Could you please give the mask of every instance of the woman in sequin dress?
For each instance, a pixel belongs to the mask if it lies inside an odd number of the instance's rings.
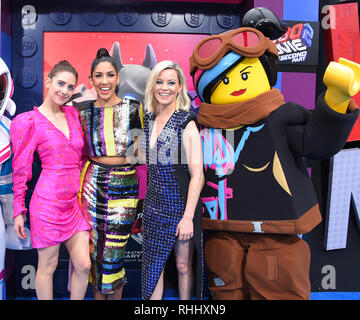
[[[134,166],[130,164],[132,148],[141,132],[141,125],[139,111],[139,103],[133,100],[125,99],[121,100],[116,93],[116,88],[120,80],[115,60],[109,54],[107,50],[102,48],[98,50],[97,56],[93,62],[91,68],[90,82],[97,92],[97,100],[84,102],[77,106],[88,150],[89,158],[83,169],[82,174],[81,206],[84,214],[88,216],[92,226],[90,245],[91,266],[90,273],[90,282],[93,288],[94,298],[98,300],[112,299],[111,300],[121,299],[123,287],[126,282],[124,263],[124,254],[133,223],[137,212],[138,196],[138,184]]]
[[[162,298],[164,286],[164,273],[165,265],[172,250],[174,250],[178,275],[178,283],[180,299],[186,300],[191,298],[193,293],[194,274],[192,266],[195,246],[196,266],[196,298],[201,299],[202,263],[202,258],[199,195],[203,185],[202,155],[200,137],[195,123],[196,115],[189,111],[190,103],[187,93],[186,81],[183,72],[177,63],[169,61],[163,61],[153,68],[147,83],[145,97],[148,110],[144,120],[145,146],[146,161],[148,166],[148,186],[144,203],[143,220],[143,256],[142,279],[142,298],[158,300]]]
[[[65,243],[74,267],[71,279],[71,299],[83,299],[88,285],[88,276],[90,267],[89,246],[89,232],[90,226],[81,211],[77,197],[80,186],[80,172],[82,165],[82,158],[84,147],[84,139],[78,118],[77,111],[73,106],[63,106],[72,96],[77,79],[77,71],[66,61],[60,61],[50,72],[45,83],[48,90],[44,102],[38,107],[31,111],[20,114],[12,121],[10,130],[13,152],[13,169],[14,213],[14,228],[20,238],[24,239],[28,236],[24,229],[24,215],[27,211],[24,204],[27,187],[26,183],[32,178],[32,166],[35,150],[39,155],[42,165],[42,171],[35,188],[31,199],[29,208],[32,246],[38,250],[38,265],[35,282],[37,298],[43,300],[53,299],[53,275],[58,262],[60,244]]]

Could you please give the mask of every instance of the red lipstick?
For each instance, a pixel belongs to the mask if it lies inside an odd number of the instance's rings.
[[[246,89],[240,89],[240,90],[232,92],[231,95],[234,96],[239,96],[245,93],[246,91]]]

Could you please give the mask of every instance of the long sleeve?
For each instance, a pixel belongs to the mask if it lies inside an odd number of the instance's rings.
[[[324,99],[324,94],[321,94],[317,100],[316,106],[309,119],[308,126],[304,139],[304,156],[310,159],[323,159],[333,155],[340,151],[344,146],[359,115],[359,110],[356,105],[352,110],[344,114],[336,111],[327,105]]]
[[[318,97],[315,109],[311,112],[302,107],[295,104],[291,103],[292,110],[292,115],[297,121],[298,125],[289,126],[288,133],[288,139],[291,150],[295,153],[310,159],[326,159],[340,151],[347,139],[359,114],[359,110],[356,108],[350,112],[343,114],[335,111],[328,106],[324,100],[324,93]]]
[[[10,132],[13,154],[13,160],[12,164],[13,172],[13,187],[14,197],[13,206],[14,204],[13,218],[20,214],[24,214],[28,211],[25,207],[25,198],[27,187],[26,183],[32,178],[32,165],[34,158],[34,154],[37,144],[35,126],[32,112],[31,111],[19,115],[11,122]]]

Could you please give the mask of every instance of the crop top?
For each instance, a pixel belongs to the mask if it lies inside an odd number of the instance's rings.
[[[98,107],[94,105],[95,101],[89,101],[80,103],[76,105],[79,115],[80,122],[83,130],[88,150],[89,156],[96,157],[104,156],[113,157],[124,157],[129,156],[130,147],[133,143],[136,137],[141,135],[140,103],[134,100],[124,98],[119,104],[112,106]]]

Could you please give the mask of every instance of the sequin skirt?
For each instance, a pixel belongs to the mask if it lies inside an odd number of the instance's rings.
[[[126,282],[126,278],[124,266],[124,254],[133,223],[136,216],[138,199],[138,184],[134,167],[128,165],[124,166],[108,166],[102,165],[93,161],[89,161],[85,164],[82,174],[81,205],[83,212],[88,218],[92,227],[90,245],[91,267],[89,281],[97,290],[105,294],[113,293],[119,290]]]

